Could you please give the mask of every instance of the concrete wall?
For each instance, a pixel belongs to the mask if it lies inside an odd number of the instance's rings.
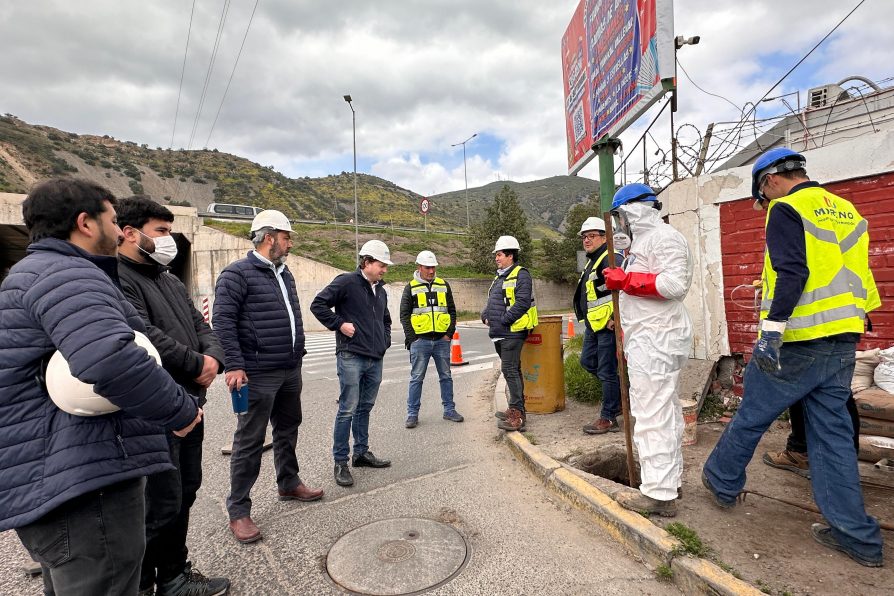
[[[692,285],[685,302],[694,323],[693,357],[713,359],[745,349],[749,343],[736,335],[734,350],[730,347],[729,325],[739,323],[738,332],[753,337],[757,321],[729,321],[727,316],[730,294],[734,285],[758,278],[762,269],[763,225],[753,226],[752,218],[764,218],[759,212],[749,212],[751,201],[751,165],[681,181],[670,186],[660,195],[672,225],[687,238],[694,260],[695,268]],[[851,194],[860,210],[859,201],[880,201],[894,194],[884,174],[894,171],[894,131],[884,131],[806,152],[808,175],[848,199]],[[885,230],[891,223],[882,214],[865,214],[869,222],[873,268],[879,270],[881,286],[894,277],[887,259],[894,254],[894,231]],[[875,335],[875,339],[888,345],[894,344],[894,320],[891,321],[891,337]],[[891,291],[885,286],[881,287],[883,302],[887,302],[886,292]],[[863,191],[869,192],[858,200],[855,196]],[[734,207],[724,204],[742,202]],[[851,180],[851,185],[839,184]]]

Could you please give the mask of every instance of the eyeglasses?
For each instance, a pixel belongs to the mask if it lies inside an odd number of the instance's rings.
[[[588,240],[593,241],[604,237],[606,235],[603,233],[587,233],[580,236],[582,240]]]
[[[764,176],[764,178],[760,181],[758,189],[761,194],[763,193],[763,190],[767,183],[769,179],[769,176],[773,173],[769,173]]]

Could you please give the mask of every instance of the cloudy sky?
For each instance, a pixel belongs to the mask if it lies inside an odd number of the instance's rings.
[[[320,176],[352,170],[351,110],[341,97],[351,93],[356,111],[358,168],[425,195],[463,189],[463,149],[450,146],[478,133],[467,145],[468,185],[475,186],[502,179],[524,181],[566,173],[560,40],[579,0],[260,0],[246,35],[256,0],[195,0],[190,30],[191,0],[9,0],[0,13],[1,81],[0,112],[74,132],[100,134],[166,148],[216,148],[268,165],[289,176]],[[676,124],[690,123],[703,132],[709,122],[738,120],[742,105],[758,99],[860,0],[739,1],[677,0],[674,8],[676,34],[701,36],[701,44],[680,50],[679,61],[699,86],[732,102],[703,94],[679,72],[680,96]],[[858,74],[882,82],[894,75],[894,1],[867,0],[772,96],[800,90],[803,105],[807,88]],[[779,101],[759,105],[758,118],[784,113],[788,108]],[[664,146],[671,132],[665,115],[651,133]],[[628,149],[641,134],[644,122],[621,136]],[[599,171],[594,161],[580,173],[595,179]],[[691,143],[698,138],[694,128],[680,132]],[[245,43],[236,70],[232,69],[244,37]],[[232,71],[234,75],[224,102],[220,103]],[[215,44],[218,50],[209,76],[209,65]],[[177,106],[188,33],[189,43]],[[796,95],[785,98],[794,107]]]

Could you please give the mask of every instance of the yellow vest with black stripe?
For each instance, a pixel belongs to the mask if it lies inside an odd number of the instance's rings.
[[[515,290],[519,273],[523,268],[516,264],[511,271],[502,282],[502,289],[504,304],[508,311],[515,303]],[[510,327],[510,331],[517,332],[533,329],[538,323],[538,313],[534,302],[533,287],[532,292],[531,305],[525,313],[516,321]],[[501,276],[497,276],[492,284],[499,280]]]
[[[613,307],[611,291],[607,290],[604,285],[596,287],[596,281],[598,277],[598,267],[608,254],[607,249],[596,261],[592,267],[585,283],[586,298],[587,302],[586,319],[592,331],[599,331],[605,328],[608,322],[613,317]],[[585,270],[581,275],[580,281],[584,281]]]
[[[414,332],[418,335],[435,332],[444,334],[450,326],[451,320],[447,306],[447,296],[448,288],[443,279],[436,277],[430,285],[420,282],[414,278],[409,284],[412,297],[414,301],[414,306],[410,319]]]
[[[791,195],[771,201],[767,215],[767,222],[775,205],[781,203],[791,206],[801,217],[805,235],[806,259],[809,275],[801,296],[788,321],[783,336],[783,342],[803,341],[846,333],[863,333],[866,313],[878,308],[881,303],[878,291],[868,263],[868,225],[850,202],[830,193],[821,187],[812,186],[800,190]],[[763,296],[760,315],[761,321],[767,316],[772,305],[777,276],[766,250],[763,274]]]

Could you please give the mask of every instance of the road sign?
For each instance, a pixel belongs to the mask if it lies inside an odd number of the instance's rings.
[[[430,210],[430,202],[428,198],[423,198],[420,200],[419,207],[420,211],[423,215],[427,214]]]

